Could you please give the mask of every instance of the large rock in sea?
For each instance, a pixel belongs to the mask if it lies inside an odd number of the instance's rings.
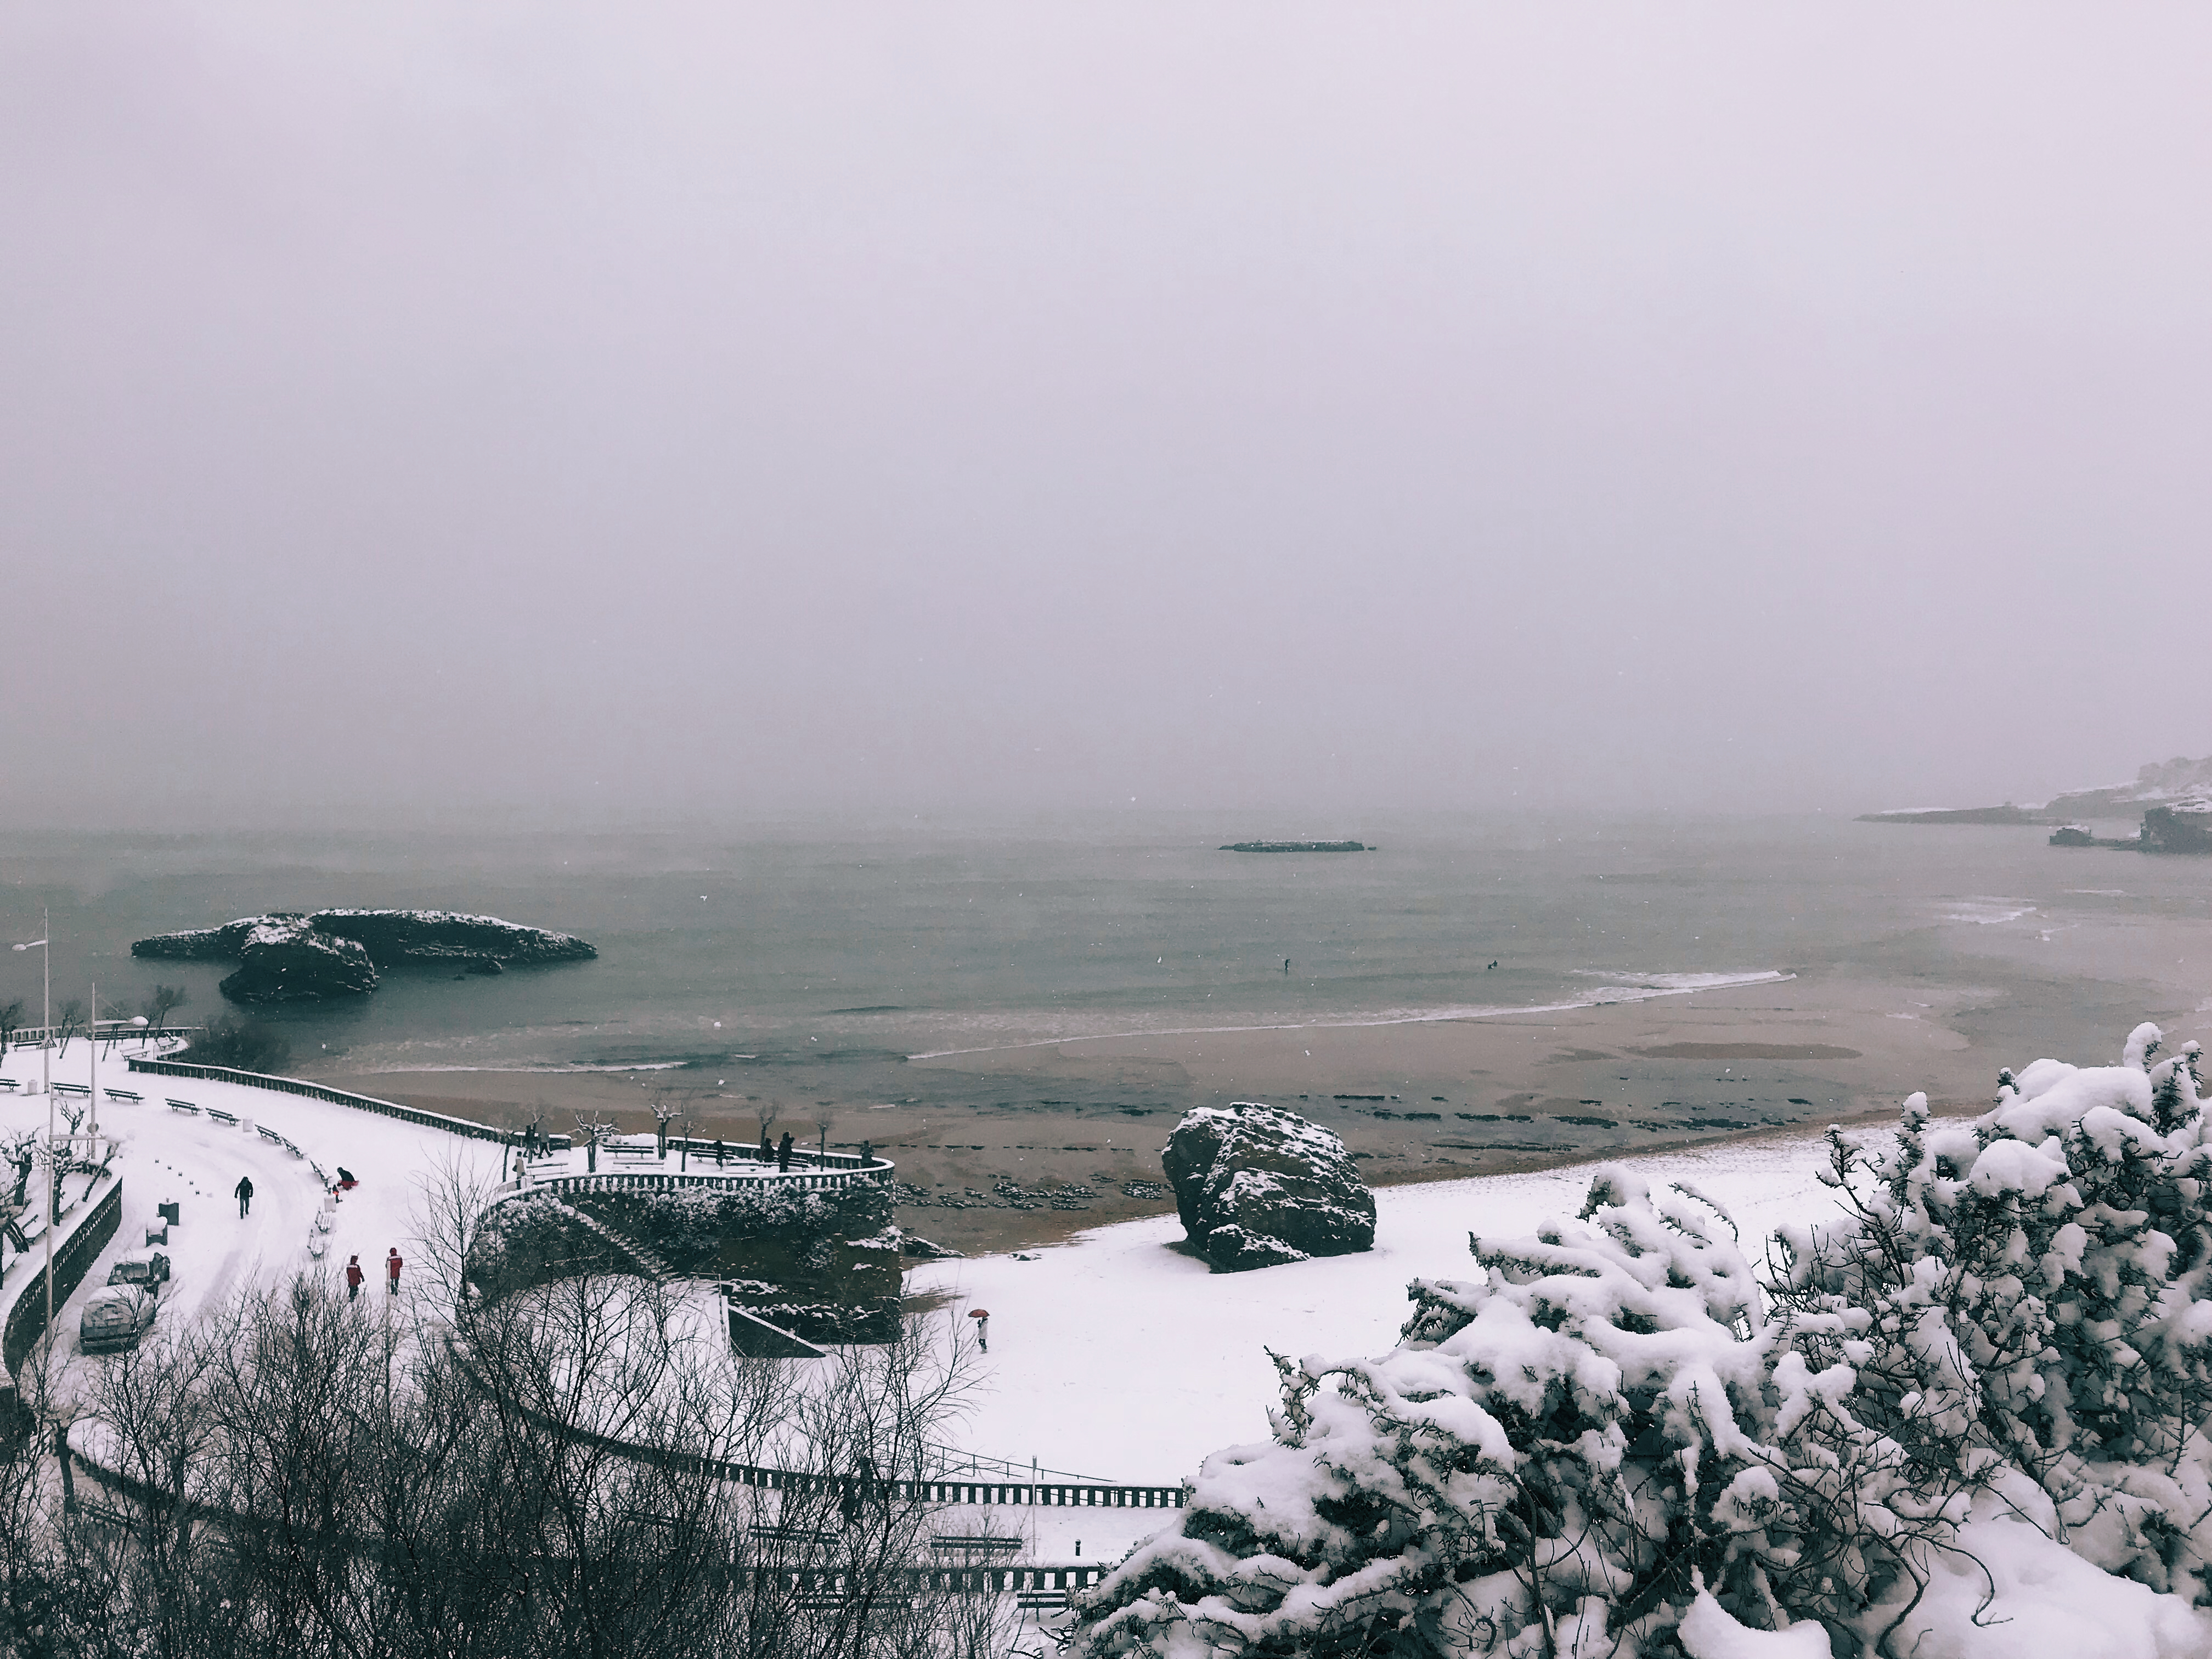
[[[536,964],[595,958],[595,947],[573,936],[483,916],[440,911],[331,909],[309,914],[278,913],[236,920],[220,927],[161,935],[133,942],[132,956],[156,960],[236,961],[242,965],[218,988],[225,997],[244,1002],[295,1001],[365,994],[376,987],[379,969],[407,964],[446,965],[474,974],[498,974],[509,963]]]
[[[136,941],[131,948],[135,957],[174,960],[242,960],[247,940],[255,929],[273,922],[300,923],[325,934],[359,944],[379,967],[388,968],[405,963],[478,962],[528,964],[593,959],[596,949],[576,937],[490,917],[442,911],[339,908],[307,914],[277,913],[238,920],[218,927],[161,935]]]
[[[366,994],[377,986],[376,969],[367,951],[357,942],[320,932],[301,917],[264,920],[247,931],[240,946],[240,968],[220,983],[219,991],[231,1000],[252,1003],[308,1001]]]
[[[1225,1108],[1195,1108],[1177,1125],[1162,1156],[1186,1233],[1217,1272],[1232,1272],[1371,1249],[1376,1216],[1375,1202],[1339,1137],[1288,1111],[1260,1103],[1237,1103]]]

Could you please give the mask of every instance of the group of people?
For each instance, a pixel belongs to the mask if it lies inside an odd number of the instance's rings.
[[[385,1263],[388,1295],[397,1296],[404,1262],[399,1253],[394,1246],[389,1251]],[[358,1255],[350,1255],[345,1273],[349,1301],[357,1298],[365,1276]]]
[[[404,1261],[395,1246],[389,1249],[385,1262],[388,1295],[397,1296]],[[350,1255],[344,1273],[350,1301],[357,1298],[366,1276],[358,1255]],[[255,1188],[250,1176],[243,1175],[234,1188],[240,1218],[247,1218]],[[358,1185],[357,1177],[342,1165],[337,1170],[339,1179],[333,1188],[333,1197]]]

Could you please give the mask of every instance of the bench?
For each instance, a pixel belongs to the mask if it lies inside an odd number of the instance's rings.
[[[135,1091],[111,1088],[102,1091],[111,1101],[119,1101],[133,1104],[142,1103],[142,1096]]]
[[[829,1531],[815,1528],[754,1524],[749,1528],[753,1536],[765,1541],[784,1543],[797,1543],[823,1547],[835,1544],[838,1535]]]
[[[230,1127],[235,1127],[240,1120],[234,1115],[215,1108],[203,1109],[208,1117]]]
[[[53,1094],[77,1098],[88,1098],[92,1091],[89,1085],[56,1082],[51,1085]]]
[[[1026,1547],[1022,1539],[976,1535],[956,1535],[933,1534],[931,1542],[932,1551],[995,1554],[1021,1553]]]
[[[5,1090],[10,1091],[16,1091],[21,1086],[18,1080],[11,1078],[0,1078],[0,1090]]]
[[[174,1098],[167,1098],[166,1103],[173,1110],[198,1115],[201,1109],[193,1103]]]
[[[259,1137],[289,1152],[295,1158],[303,1156],[300,1149],[286,1137],[265,1126],[256,1125],[256,1132]]]

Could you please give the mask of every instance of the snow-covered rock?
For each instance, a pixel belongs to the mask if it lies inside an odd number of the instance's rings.
[[[1216,1271],[1231,1272],[1367,1250],[1373,1245],[1376,1205],[1339,1137],[1288,1111],[1258,1103],[1237,1103],[1225,1109],[1196,1108],[1178,1124],[1162,1155],[1185,1231]]]
[[[256,924],[245,936],[240,952],[240,968],[220,983],[222,996],[243,1002],[282,1002],[311,1000],[365,994],[376,988],[377,973],[368,953],[359,943],[320,932],[302,918],[272,918]]]
[[[595,947],[573,936],[483,916],[442,911],[331,909],[307,914],[281,913],[236,920],[220,927],[158,935],[133,942],[134,957],[161,960],[239,961],[242,967],[220,987],[224,996],[246,1002],[301,1000],[373,991],[379,969],[409,963],[448,963],[471,973],[498,974],[506,963],[538,963],[592,959]]]
[[[377,965],[386,968],[410,961],[433,962],[480,959],[505,963],[536,963],[593,959],[597,951],[586,941],[565,933],[509,922],[496,917],[438,910],[333,908],[303,915],[280,913],[239,919],[218,927],[157,935],[133,942],[132,955],[143,958],[186,960],[240,960],[256,929],[275,923],[294,923],[360,945]]]

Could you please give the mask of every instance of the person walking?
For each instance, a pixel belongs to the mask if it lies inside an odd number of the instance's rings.
[[[396,1248],[392,1247],[389,1251],[386,1265],[388,1296],[396,1296],[398,1291],[403,1260]]]
[[[344,1273],[349,1290],[349,1302],[357,1299],[364,1278],[364,1274],[357,1254],[350,1256]]]
[[[773,1155],[769,1130],[764,1124],[762,1128],[757,1156],[758,1161],[765,1164],[772,1159]]]
[[[792,1135],[787,1131],[777,1146],[775,1156],[779,1172],[788,1172],[793,1157],[793,1140]]]
[[[725,1167],[726,1157],[726,1146],[723,1139],[718,1137],[714,1143],[714,1153],[715,1164],[718,1170]]]
[[[251,1201],[255,1189],[249,1176],[242,1176],[234,1190],[239,1203],[239,1212],[240,1218],[246,1218],[249,1213]]]

